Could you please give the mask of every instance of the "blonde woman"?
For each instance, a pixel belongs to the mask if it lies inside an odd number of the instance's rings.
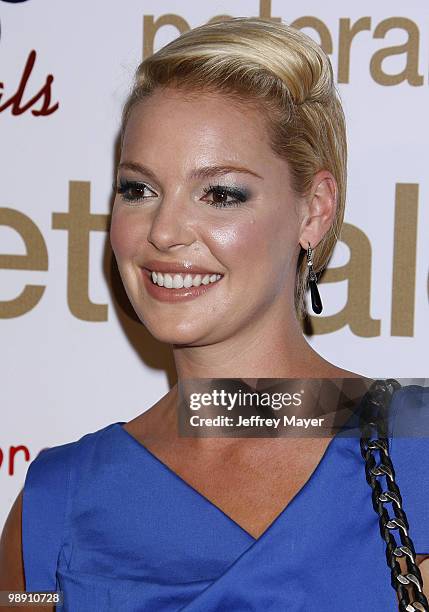
[[[180,36],[142,63],[123,113],[123,131],[110,238],[124,287],[140,320],[157,339],[172,346],[178,379],[270,379],[367,379],[327,361],[308,344],[301,330],[310,271],[319,272],[326,266],[341,230],[346,196],[346,134],[344,118],[329,59],[312,39],[287,25],[254,18],[237,18],[198,27]],[[2,540],[2,588],[63,591],[65,611],[209,611],[318,612],[406,609],[424,609],[424,595],[406,597],[413,575],[421,586],[425,555],[429,555],[428,494],[422,488],[429,463],[426,440],[405,439],[392,454],[416,550],[400,551],[391,569],[402,568],[399,592],[391,577],[357,438],[333,436],[260,438],[181,436],[177,424],[178,384],[153,406],[127,423],[119,421],[67,444],[45,450],[30,464],[23,493],[12,509]],[[429,411],[429,394],[421,387],[394,388],[390,405],[420,419]],[[313,303],[318,311],[317,288],[313,283]]]

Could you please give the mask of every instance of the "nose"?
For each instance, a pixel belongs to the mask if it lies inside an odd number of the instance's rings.
[[[193,226],[194,222],[191,217],[189,207],[189,203],[185,197],[174,196],[165,196],[157,208],[155,213],[152,219],[148,236],[148,241],[160,250],[166,250],[172,247],[182,245],[190,245],[195,239],[195,231]]]

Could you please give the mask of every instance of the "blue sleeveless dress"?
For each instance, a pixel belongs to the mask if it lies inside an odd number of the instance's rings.
[[[309,479],[262,536],[256,539],[177,475],[124,429],[120,420],[75,441],[43,450],[30,464],[24,486],[22,524],[23,557],[27,591],[62,590],[64,595],[63,611],[80,612],[227,612],[344,612],[385,612],[398,609],[376,514],[371,503],[371,489],[366,481],[358,437],[335,435]],[[410,384],[394,392],[389,416],[389,441],[391,456],[417,555],[429,553],[429,389]],[[396,427],[410,430],[406,438],[392,437]],[[425,431],[427,436],[412,437],[414,432]]]

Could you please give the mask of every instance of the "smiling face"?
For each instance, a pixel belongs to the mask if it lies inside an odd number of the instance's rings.
[[[297,214],[297,200],[291,188],[288,164],[273,153],[270,147],[262,115],[255,109],[234,103],[221,94],[209,93],[190,95],[171,88],[156,90],[150,97],[134,106],[126,124],[117,181],[118,188],[111,219],[110,240],[126,292],[139,318],[156,338],[167,343],[198,345],[214,343],[243,332],[255,330],[255,324],[282,325],[294,316],[294,291],[296,263],[300,248],[299,237],[300,220]],[[224,276],[197,297],[165,301],[156,297],[149,289],[150,277],[144,278],[143,268],[152,260],[168,263],[189,264]],[[223,167],[210,174],[208,167]],[[240,169],[226,171],[225,166]]]

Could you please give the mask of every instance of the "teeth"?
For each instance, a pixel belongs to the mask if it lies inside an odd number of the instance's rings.
[[[152,271],[151,276],[153,282],[159,286],[176,289],[176,288],[189,287],[193,286],[197,287],[202,284],[206,285],[215,282],[223,276],[215,273],[202,275],[202,274],[191,275],[189,273],[185,275],[164,273]]]
[[[184,277],[183,282],[183,286],[187,288],[191,286],[192,286],[193,282],[192,275],[188,274]]]

